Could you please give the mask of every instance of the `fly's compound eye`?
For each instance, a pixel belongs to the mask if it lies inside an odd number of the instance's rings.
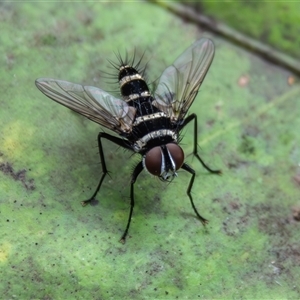
[[[174,143],[170,143],[166,145],[166,146],[169,152],[170,156],[173,161],[174,162],[176,171],[181,168],[182,165],[184,161],[184,153],[181,147],[178,145]]]
[[[163,176],[165,180],[167,175],[173,177],[177,174],[174,172],[181,168],[184,161],[184,155],[183,151],[181,147],[174,143],[170,143],[163,146],[158,146],[153,148],[147,152],[143,160],[143,163],[146,170],[153,175],[158,176]]]
[[[158,146],[157,146],[148,151],[143,160],[144,166],[148,172],[152,174],[153,175],[158,176],[161,174],[162,162],[163,159],[162,154],[161,148]]]

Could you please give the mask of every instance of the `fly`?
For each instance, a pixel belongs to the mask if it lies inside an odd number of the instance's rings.
[[[194,121],[194,138],[193,153],[206,170],[214,174],[221,174],[221,170],[213,170],[207,166],[198,154],[197,143],[197,116],[193,113],[186,117],[188,111],[195,98],[211,64],[214,54],[214,46],[211,40],[205,38],[201,38],[183,52],[161,75],[155,92],[151,93],[145,80],[137,65],[120,60],[121,64],[118,68],[119,73],[118,78],[122,99],[117,98],[99,88],[80,85],[65,81],[47,78],[36,79],[36,86],[40,91],[53,100],[84,116],[119,135],[120,138],[101,131],[98,135],[98,143],[100,159],[102,167],[102,175],[94,194],[87,200],[83,201],[81,205],[86,205],[95,199],[108,172],[106,165],[102,143],[103,138],[121,147],[141,155],[141,161],[135,166],[131,176],[130,199],[130,210],[126,228],[119,242],[125,243],[131,221],[134,204],[134,185],[139,175],[143,169],[163,181],[171,182],[177,175],[177,171],[181,168],[192,175],[187,189],[187,193],[194,211],[204,226],[208,221],[200,215],[194,204],[191,192],[196,173],[189,165],[184,162],[184,153],[179,144],[180,131],[188,124]]]

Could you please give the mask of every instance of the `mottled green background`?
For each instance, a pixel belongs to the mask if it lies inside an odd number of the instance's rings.
[[[276,299],[299,298],[300,256],[300,223],[292,216],[300,206],[300,141],[299,134],[300,86],[296,83],[289,86],[288,79],[292,74],[236,47],[226,41],[181,20],[157,6],[146,3],[11,3],[0,3],[0,51],[1,55],[0,140],[0,291],[3,299],[182,299],[215,298]],[[101,172],[96,140],[100,127],[49,100],[36,89],[33,81],[39,77],[52,77],[101,87],[107,90],[117,90],[117,85],[107,84],[108,59],[117,61],[113,52],[132,54],[135,48],[137,58],[145,52],[144,62],[149,61],[147,74],[150,82],[158,78],[161,73],[184,49],[201,36],[212,37],[216,47],[215,59],[191,111],[196,112],[199,119],[199,139],[201,157],[213,168],[222,168],[223,177],[209,175],[191,155],[186,159],[197,172],[193,193],[195,203],[202,215],[210,220],[206,231],[195,217],[185,192],[190,176],[182,170],[172,184],[166,186],[143,172],[136,185],[136,205],[127,243],[123,245],[118,242],[126,224],[129,208],[129,188],[130,172],[137,159],[108,143],[105,144],[107,163],[112,176],[105,181],[98,197],[98,205],[81,208],[80,201],[89,197],[96,186]],[[187,154],[192,152],[192,127],[187,127],[182,144]]]
[[[300,60],[300,28],[299,24],[300,18],[300,1],[295,1],[239,1],[199,1],[197,4],[202,12],[214,18],[219,21],[223,22],[250,36],[284,52],[289,53]]]

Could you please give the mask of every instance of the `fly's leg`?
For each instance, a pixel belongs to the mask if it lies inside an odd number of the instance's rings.
[[[205,226],[208,222],[208,220],[207,220],[200,215],[196,208],[194,204],[193,199],[191,195],[191,191],[194,181],[196,173],[195,172],[192,168],[185,163],[184,163],[181,168],[185,170],[191,174],[192,176],[189,184],[187,190],[187,194],[189,198],[194,211],[197,216],[200,220],[203,225]]]
[[[211,173],[216,174],[222,174],[222,171],[220,170],[214,170],[208,167],[200,157],[198,153],[198,142],[197,144],[198,136],[197,117],[197,115],[195,114],[191,114],[185,119],[183,123],[180,127],[180,130],[188,124],[189,122],[194,121],[194,146],[193,153],[205,169]]]
[[[125,230],[120,240],[120,242],[124,244],[126,240],[126,236],[127,236],[131,221],[134,205],[134,183],[135,183],[138,176],[141,172],[143,170],[143,166],[142,162],[139,162],[135,168],[132,174],[131,180],[130,199],[130,210],[127,225]]]
[[[108,140],[126,149],[128,149],[132,150],[125,142],[123,139],[116,137],[110,135],[104,132],[100,132],[98,135],[98,144],[100,159],[102,167],[102,175],[99,182],[97,187],[94,193],[88,200],[82,201],[82,205],[84,206],[88,204],[93,200],[94,200],[97,194],[101,187],[102,183],[108,172],[106,165],[105,160],[102,143],[101,140],[103,138]]]

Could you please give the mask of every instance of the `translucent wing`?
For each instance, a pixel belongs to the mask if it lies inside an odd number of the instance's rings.
[[[101,125],[118,133],[127,132],[131,131],[132,125],[136,110],[124,101],[116,98],[104,91],[98,88],[90,86],[84,86],[65,81],[46,78],[41,78],[36,80],[36,85],[40,91],[53,100],[84,116]]]
[[[212,41],[206,38],[201,38],[187,49],[176,59],[174,63],[165,70],[160,78],[155,94],[155,99],[152,104],[168,115],[174,121],[183,119],[189,108],[193,102],[203,81],[213,59],[214,53],[214,46]]]

